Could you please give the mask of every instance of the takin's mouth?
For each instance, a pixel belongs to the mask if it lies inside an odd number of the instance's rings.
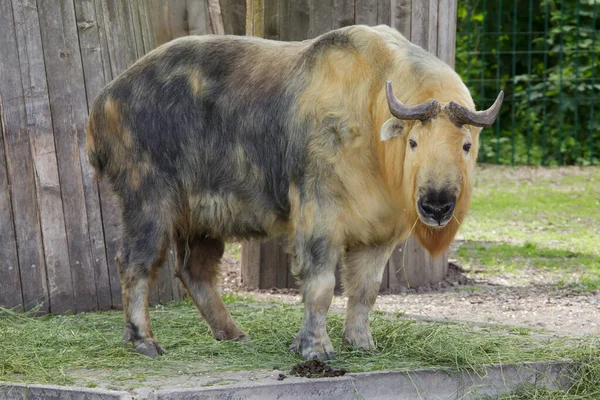
[[[417,202],[417,208],[419,219],[427,226],[433,228],[442,228],[447,225],[452,218],[453,217],[456,203],[456,197],[446,192],[434,193],[430,192],[425,196],[421,196]]]
[[[431,228],[436,228],[440,229],[445,227],[450,221],[453,217],[449,217],[448,219],[440,221],[436,221],[435,219],[429,217],[423,216],[419,211],[418,216],[420,221],[425,225]]]

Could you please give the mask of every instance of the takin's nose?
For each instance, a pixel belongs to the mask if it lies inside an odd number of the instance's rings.
[[[453,214],[456,202],[456,197],[447,190],[429,190],[425,196],[421,196],[418,202],[419,213],[432,223],[429,225],[437,225],[439,226],[444,225],[449,221]]]

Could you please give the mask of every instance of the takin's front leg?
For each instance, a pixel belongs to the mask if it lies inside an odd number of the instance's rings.
[[[296,240],[296,256],[292,271],[297,278],[302,282],[302,291],[305,308],[303,323],[297,336],[290,348],[290,351],[299,351],[305,359],[331,359],[335,358],[332,344],[326,330],[326,316],[332,301],[335,283],[335,268],[339,258],[339,250],[332,246],[324,236],[307,238],[301,237]]]
[[[359,349],[374,350],[375,346],[369,325],[369,314],[376,300],[379,290],[385,265],[393,250],[393,246],[382,246],[378,247],[364,247],[348,250],[345,257],[342,278],[344,293],[348,299],[343,335],[344,343],[352,345]]]

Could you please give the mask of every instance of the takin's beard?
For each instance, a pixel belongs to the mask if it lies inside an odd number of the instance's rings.
[[[415,211],[415,217],[417,222],[412,233],[423,247],[430,253],[432,257],[439,257],[442,253],[448,249],[454,238],[467,213],[470,201],[470,190],[468,189],[463,191],[457,200],[457,205],[450,221],[443,227],[437,228],[428,226],[422,222]]]

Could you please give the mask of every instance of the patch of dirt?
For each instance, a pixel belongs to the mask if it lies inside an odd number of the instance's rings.
[[[322,361],[318,360],[311,360],[305,362],[296,364],[291,370],[290,375],[298,377],[314,378],[333,377],[339,377],[345,375],[348,371],[344,369],[335,369],[330,366]]]
[[[383,293],[379,295],[374,310],[392,313],[404,313],[407,317],[438,321],[454,321],[487,324],[498,324],[528,329],[543,330],[548,333],[563,336],[600,335],[600,292],[582,292],[573,288],[559,288],[551,274],[531,269],[525,269],[516,275],[489,276],[483,275],[478,271],[465,271],[453,262],[449,266],[449,273],[445,280],[438,284],[419,288],[401,289],[394,293]],[[222,292],[241,292],[258,300],[300,303],[301,297],[296,289],[249,290],[242,285],[239,273],[239,264],[234,258],[225,258],[222,267]],[[341,311],[345,309],[347,298],[335,295],[332,308]]]

